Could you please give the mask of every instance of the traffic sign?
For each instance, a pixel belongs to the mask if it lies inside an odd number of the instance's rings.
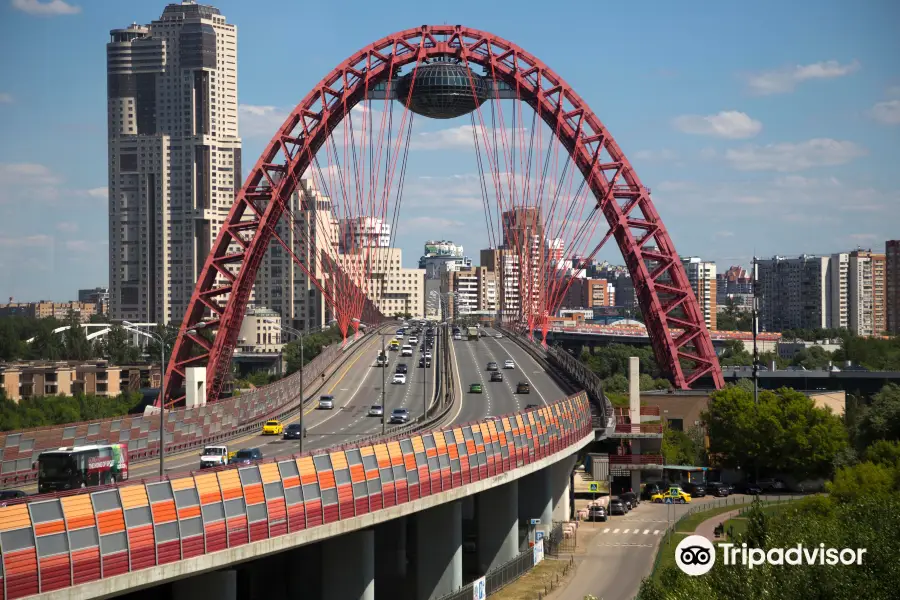
[[[485,600],[487,596],[486,593],[486,577],[482,577],[473,582],[473,600]]]
[[[530,524],[534,526],[534,525],[538,525],[541,524],[541,519],[537,518],[533,518],[530,520]]]
[[[590,482],[589,485],[589,491],[593,493],[599,493],[603,490],[600,489],[600,483],[598,482]]]
[[[539,530],[535,532],[536,536],[536,541],[539,541],[543,539],[544,537],[545,532],[543,530]]]
[[[672,498],[666,498],[664,502],[666,504],[673,504],[673,502]]]

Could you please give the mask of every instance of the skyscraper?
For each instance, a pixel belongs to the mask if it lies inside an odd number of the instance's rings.
[[[717,294],[716,290],[717,282],[715,262],[704,261],[698,257],[684,257],[682,261],[690,283],[704,316],[706,326],[708,330],[715,330],[717,326]]]
[[[814,329],[831,327],[832,289],[832,262],[829,257],[803,255],[797,258],[789,258],[777,256],[770,259],[758,261],[757,293],[759,297],[759,316],[761,328],[766,331],[782,331],[786,329]]]
[[[237,98],[237,30],[213,7],[187,1],[166,6],[160,18],[151,23],[112,30],[107,48],[108,100],[110,310],[112,318],[165,322],[182,318],[205,260],[241,185],[241,143],[238,133]]]

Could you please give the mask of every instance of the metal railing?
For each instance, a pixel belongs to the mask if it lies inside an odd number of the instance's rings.
[[[554,521],[552,528],[548,536],[544,538],[544,550],[547,555],[557,557],[561,554],[573,554],[577,547],[577,528],[570,529],[571,535],[566,537],[565,522],[558,521]]]
[[[535,566],[533,549],[529,548],[508,562],[485,574],[485,592],[488,597],[517,580]],[[473,596],[474,581],[449,594],[441,597],[437,600],[471,600]]]

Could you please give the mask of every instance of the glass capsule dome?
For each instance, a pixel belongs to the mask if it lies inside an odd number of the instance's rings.
[[[474,110],[489,98],[491,89],[490,82],[484,77],[474,73],[465,66],[454,62],[438,60],[434,62],[419,65],[417,69],[400,78],[396,92],[398,101],[407,104],[408,108],[416,114],[435,119],[452,119],[469,113]],[[413,86],[413,74],[415,74],[415,81]],[[410,87],[413,93],[410,97]]]

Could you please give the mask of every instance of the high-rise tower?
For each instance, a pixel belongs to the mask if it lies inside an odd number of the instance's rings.
[[[241,185],[241,143],[238,133],[237,96],[237,31],[214,7],[187,1],[166,6],[160,18],[147,25],[135,25],[111,31],[107,51],[108,95],[110,313],[113,318],[145,322],[181,320],[207,256]]]

